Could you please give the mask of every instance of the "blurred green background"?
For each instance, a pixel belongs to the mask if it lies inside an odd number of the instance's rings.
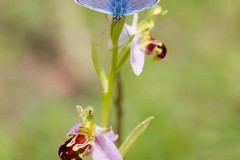
[[[221,1],[215,0],[209,0],[193,1],[163,0],[159,3],[163,8],[169,11],[167,15],[158,17],[152,35],[165,43],[168,49],[168,54],[165,60],[154,63],[148,58],[143,72],[139,78],[134,75],[128,60],[123,69],[124,91],[124,138],[132,128],[147,117],[152,115],[156,117],[147,130],[130,150],[124,159],[129,160],[240,160],[240,154],[240,49],[240,1],[234,0]],[[101,89],[91,61],[90,36],[97,42],[102,61],[107,64],[110,56],[107,51],[108,31],[102,36],[101,34],[109,24],[102,13],[95,12],[77,5],[73,1],[41,0],[26,0],[16,1],[0,0],[0,145],[0,160],[28,160],[58,159],[57,152],[59,147],[65,140],[65,136],[70,127],[79,121],[76,105],[93,105],[96,110],[96,120],[99,121],[99,116],[101,100]],[[111,112],[111,124],[115,129],[115,112],[114,107]],[[147,11],[140,14],[144,16]]]

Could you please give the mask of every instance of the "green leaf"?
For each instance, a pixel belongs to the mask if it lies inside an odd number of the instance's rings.
[[[127,137],[119,148],[119,150],[122,156],[124,157],[127,152],[130,148],[135,142],[139,136],[143,133],[151,121],[151,120],[155,118],[151,116],[151,117],[148,118],[135,127]]]
[[[108,90],[108,80],[106,74],[102,65],[100,64],[98,56],[94,43],[92,41],[91,47],[92,45],[92,60],[96,71],[100,79],[102,88],[104,93],[105,92]]]

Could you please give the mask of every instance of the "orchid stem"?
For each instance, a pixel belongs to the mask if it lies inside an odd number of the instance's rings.
[[[110,106],[111,100],[111,96],[110,92],[106,92],[102,93],[102,104],[101,119],[101,125],[106,127],[108,123],[108,119]]]
[[[117,61],[118,47],[114,47],[112,57],[112,63],[111,70],[108,77],[108,86],[107,91],[102,93],[102,104],[101,121],[101,125],[106,127],[108,124],[109,115],[111,102],[112,96],[113,91],[116,77],[116,69]]]
[[[113,22],[111,26],[111,31],[110,33],[112,41],[113,46],[112,53],[112,59],[110,72],[107,77],[107,85],[106,90],[103,90],[102,95],[102,103],[101,120],[101,124],[103,127],[107,127],[108,125],[109,116],[110,108],[112,97],[114,87],[117,73],[118,52],[119,47],[118,44],[118,40],[123,28],[125,20],[125,17],[122,17],[121,21],[118,24],[113,18]]]

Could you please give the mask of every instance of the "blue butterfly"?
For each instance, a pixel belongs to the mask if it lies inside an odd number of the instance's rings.
[[[132,14],[142,11],[151,7],[159,2],[161,0],[75,0],[77,3],[87,8],[101,12],[107,14],[113,15],[116,22],[120,21],[123,16],[131,15]]]

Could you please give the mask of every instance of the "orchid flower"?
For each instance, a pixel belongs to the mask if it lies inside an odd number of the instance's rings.
[[[122,160],[122,157],[117,148],[113,142],[118,139],[118,135],[113,132],[110,128],[103,128],[99,126],[96,126],[93,119],[93,112],[94,112],[93,108],[90,106],[83,110],[80,106],[78,108],[80,115],[80,116],[83,120],[82,124],[77,124],[71,128],[68,134],[68,139],[64,144],[60,146],[59,151],[59,157],[63,160],[71,160],[73,159],[78,160],[82,160],[83,157],[87,155],[92,156],[90,157],[94,160]]]
[[[144,66],[145,57],[146,53],[148,55],[154,55],[153,61],[154,60],[158,60],[162,59],[166,56],[167,50],[164,44],[150,35],[150,32],[154,26],[154,22],[157,15],[158,15],[162,12],[160,7],[156,5],[149,16],[138,24],[138,15],[134,14],[133,22],[131,26],[125,24],[123,29],[120,35],[119,42],[119,46],[126,43],[130,37],[130,36],[134,36],[130,47],[131,47],[130,52],[130,60],[133,71],[138,77],[142,71]]]
[[[148,34],[143,34],[139,35],[136,35],[133,39],[131,44],[130,59],[131,65],[134,72],[138,77],[142,71],[144,66],[145,57],[146,53],[148,55],[154,55],[153,61],[154,60],[159,60],[163,59],[166,55],[167,51],[165,46],[163,43],[152,37]]]

